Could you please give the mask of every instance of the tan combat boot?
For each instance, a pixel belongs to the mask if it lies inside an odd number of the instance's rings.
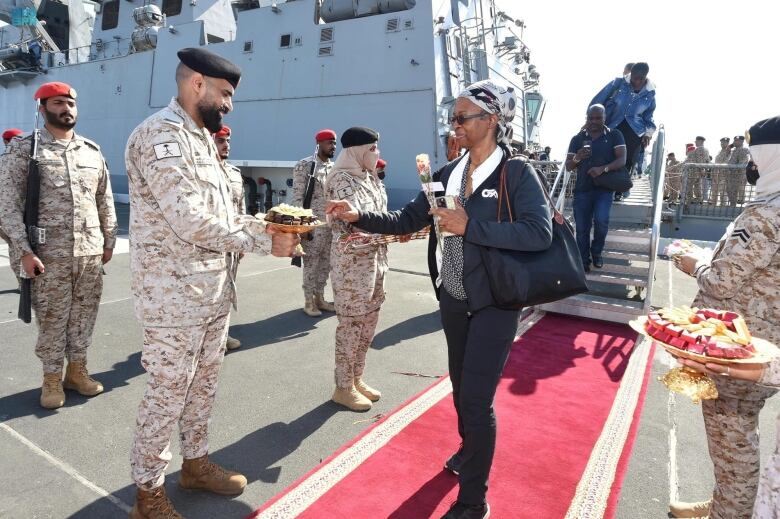
[[[232,337],[228,336],[226,342],[226,349],[229,351],[235,350],[241,347],[241,343],[239,340]]]
[[[161,486],[150,491],[146,491],[141,489],[137,489],[136,501],[129,515],[129,519],[184,519],[183,516],[177,513],[167,495],[163,486]]]
[[[360,378],[356,378],[354,382],[355,382],[355,387],[359,393],[360,393],[371,401],[374,402],[378,401],[381,397],[381,392],[369,386]]]
[[[331,312],[336,312],[335,305],[331,302],[326,301],[323,292],[319,292],[318,294],[315,294],[315,303],[317,308],[322,311]]]
[[[353,411],[362,412],[370,410],[372,406],[371,401],[363,395],[353,386],[349,389],[336,388],[332,397],[333,401],[348,408]]]
[[[47,409],[55,409],[63,406],[65,401],[65,396],[62,383],[62,372],[56,372],[54,373],[44,373],[40,402],[41,406]]]
[[[316,296],[305,296],[305,303],[303,311],[308,315],[312,317],[318,317],[322,315],[321,311],[318,308],[316,301]]]
[[[64,388],[74,390],[84,396],[94,396],[103,392],[104,388],[102,384],[89,376],[85,362],[75,361],[70,361],[67,366],[63,386]]]
[[[246,477],[238,473],[227,470],[208,460],[208,455],[193,459],[184,459],[180,475],[179,483],[182,488],[192,490],[204,490],[223,495],[237,495],[242,493],[247,484]]]
[[[673,517],[678,518],[705,518],[709,516],[712,499],[701,502],[674,502],[669,504],[669,510]]]

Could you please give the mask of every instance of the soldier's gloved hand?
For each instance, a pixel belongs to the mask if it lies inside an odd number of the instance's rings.
[[[32,253],[28,253],[23,256],[21,260],[23,268],[28,278],[35,278],[36,276],[44,273],[45,269],[44,265],[41,261],[36,255]]]
[[[353,223],[357,221],[359,216],[358,210],[353,207],[350,202],[344,200],[340,201],[331,200],[326,203],[325,211],[327,216],[349,223]]]
[[[276,230],[273,225],[268,225],[266,229],[267,233],[272,235],[272,240],[271,255],[278,257],[294,257],[296,248],[300,243],[300,238],[298,234],[292,233],[284,233]]]

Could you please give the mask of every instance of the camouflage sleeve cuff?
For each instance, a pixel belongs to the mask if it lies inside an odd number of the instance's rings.
[[[21,251],[21,255],[23,256],[28,254],[33,253],[32,249],[27,240],[23,240],[16,242],[14,245]]]
[[[772,387],[780,387],[780,357],[778,357],[765,366],[757,383],[761,385]]]
[[[116,244],[116,239],[115,235],[110,237],[104,237],[104,246],[102,246],[106,249],[111,249],[115,248]]]

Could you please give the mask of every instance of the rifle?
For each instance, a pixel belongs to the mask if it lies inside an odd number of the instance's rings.
[[[36,114],[36,121],[32,136],[31,153],[28,165],[28,173],[26,187],[25,207],[23,219],[25,226],[29,243],[35,255],[39,245],[45,244],[45,229],[38,228],[40,191],[40,174],[37,156],[39,139],[39,131],[38,126],[40,110]],[[18,318],[26,323],[30,323],[32,318],[32,278],[28,277],[20,265],[21,280]],[[36,275],[38,274],[36,267]]]
[[[314,174],[318,157],[319,147],[319,143],[315,149],[314,159],[311,166],[307,181],[305,193],[303,201],[303,208],[308,210],[311,206],[311,202],[315,185],[315,181]],[[292,259],[291,265],[301,268],[302,264],[302,260],[301,256],[297,256]],[[313,239],[312,233],[308,233],[301,238],[304,239],[309,240]]]

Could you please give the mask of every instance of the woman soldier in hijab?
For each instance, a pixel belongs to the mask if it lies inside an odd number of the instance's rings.
[[[748,132],[750,153],[758,170],[757,182],[753,172],[747,172],[757,187],[754,198],[728,228],[715,249],[712,258],[702,258],[691,255],[682,256],[677,265],[679,269],[697,278],[699,291],[694,302],[696,306],[722,309],[736,312],[744,317],[752,334],[780,346],[780,116],[757,122]],[[772,519],[780,518],[780,443],[768,465],[759,485],[760,460],[758,418],[767,398],[775,394],[780,384],[780,358],[767,365],[727,365],[703,364],[681,359],[685,365],[714,374],[719,395],[718,399],[702,401],[702,408],[710,455],[714,466],[715,486],[711,500],[697,503],[671,503],[670,510],[674,517],[708,516],[712,519],[741,518]],[[780,417],[778,417],[778,436],[780,440]]]
[[[387,245],[378,245],[357,251],[346,248],[339,238],[350,230],[344,223],[333,224],[333,238],[331,246],[331,276],[338,322],[335,340],[335,380],[336,386],[332,400],[354,411],[368,411],[381,396],[381,392],[367,385],[362,379],[367,351],[374,337],[380,308],[385,299],[384,286],[384,277],[387,270]],[[326,181],[325,192],[328,199],[345,201],[361,210],[384,212],[387,208],[387,199],[384,186],[375,171],[379,156],[378,144],[379,134],[370,128],[353,127],[345,131],[341,138],[342,149]]]
[[[445,468],[459,477],[458,499],[443,518],[450,519],[482,519],[489,516],[490,508],[486,500],[487,484],[496,444],[496,419],[493,408],[493,399],[517,329],[518,310],[499,307],[493,297],[481,255],[482,246],[523,251],[538,251],[548,249],[552,241],[551,215],[541,182],[533,168],[523,159],[508,160],[511,155],[512,121],[517,100],[513,91],[488,80],[473,84],[460,94],[455,103],[451,123],[460,147],[468,151],[434,173],[434,180],[443,184],[444,194],[457,200],[455,209],[431,208],[425,193],[421,193],[401,210],[389,213],[364,210],[343,200],[329,202],[326,212],[369,232],[400,235],[415,232],[432,223],[432,216],[437,216],[442,237],[431,231],[429,247],[429,267],[440,304],[440,312],[448,350],[449,373],[453,387],[453,397],[462,444],[445,463]],[[497,222],[499,175],[506,162],[508,201],[514,209],[515,222]]]

